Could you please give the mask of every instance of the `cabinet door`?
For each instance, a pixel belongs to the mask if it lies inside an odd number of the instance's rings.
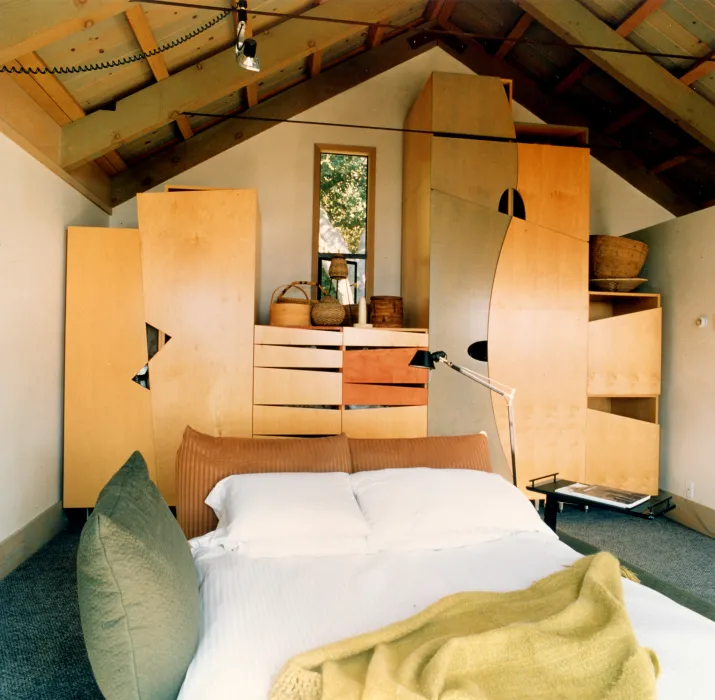
[[[383,408],[343,410],[342,430],[348,437],[359,438],[404,438],[425,437],[427,433],[427,406],[404,406]]]
[[[586,434],[587,450],[585,482],[589,483],[609,486],[626,490],[655,495],[658,493],[659,473],[659,453],[660,429],[656,423],[590,409],[588,409]]]
[[[254,403],[266,405],[305,406],[338,405],[342,404],[342,378],[341,373],[310,370],[265,368],[254,368]]]
[[[307,408],[287,406],[273,406],[255,405],[253,415],[253,428],[255,436],[282,436],[331,435],[341,434],[341,411],[337,409],[329,409]]]
[[[588,396],[655,396],[661,393],[661,358],[662,308],[655,308],[591,321],[588,325]]]

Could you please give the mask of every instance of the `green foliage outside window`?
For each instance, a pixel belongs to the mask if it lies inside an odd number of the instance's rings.
[[[367,216],[368,157],[362,156],[322,153],[321,158],[320,181],[320,204],[328,215],[333,226],[340,231],[351,253],[361,253],[366,251],[359,249],[361,236],[366,226]]]

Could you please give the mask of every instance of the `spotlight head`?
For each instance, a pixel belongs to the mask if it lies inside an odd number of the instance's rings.
[[[256,56],[257,50],[257,43],[254,39],[250,38],[244,41],[242,46],[239,50],[237,47],[237,59],[238,65],[247,70],[255,72],[260,72],[260,59]]]

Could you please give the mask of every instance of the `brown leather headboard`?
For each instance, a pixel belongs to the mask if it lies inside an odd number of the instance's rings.
[[[343,435],[331,437],[304,439],[236,438],[224,437],[218,438],[206,435],[187,427],[177,454],[177,519],[187,538],[196,537],[216,528],[217,520],[213,510],[203,502],[217,482],[226,477],[234,474],[284,472],[350,472],[350,456],[347,437]]]
[[[351,457],[351,468],[353,472],[377,470],[392,468],[424,467],[478,470],[492,472],[487,436],[481,433],[477,434],[456,436],[439,436],[418,438],[372,439],[348,439]]]
[[[187,427],[177,454],[176,476],[177,494],[177,519],[187,538],[196,537],[216,528],[217,519],[212,509],[203,502],[218,481],[233,474],[284,472],[345,472],[414,467],[446,468],[491,471],[487,437],[483,434],[437,437],[388,439],[349,439],[344,435],[322,438],[304,438],[286,439],[211,437]]]

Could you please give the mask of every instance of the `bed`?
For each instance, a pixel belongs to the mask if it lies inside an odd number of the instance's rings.
[[[204,503],[209,490],[228,475],[268,472],[301,472],[301,467],[323,473],[407,469],[418,471],[428,467],[488,471],[488,452],[484,436],[460,437],[453,445],[428,438],[427,442],[363,441],[351,445],[344,436],[325,440],[265,441],[271,445],[219,440],[188,431],[178,459],[179,505],[177,515],[190,539],[200,587],[202,614],[199,646],[182,685],[180,700],[216,699],[265,700],[278,673],[289,658],[305,651],[373,630],[409,617],[443,597],[463,591],[516,591],[575,562],[581,556],[546,529],[517,518],[520,523],[499,533],[496,503],[487,516],[494,529],[479,541],[442,548],[425,542],[426,529],[412,536],[403,532],[399,549],[342,552],[339,545],[319,556],[254,556],[244,550],[228,548],[211,535],[219,530],[216,517]],[[655,651],[659,660],[658,697],[665,700],[711,698],[715,681],[715,623],[633,581],[623,580],[625,606],[639,643]]]

